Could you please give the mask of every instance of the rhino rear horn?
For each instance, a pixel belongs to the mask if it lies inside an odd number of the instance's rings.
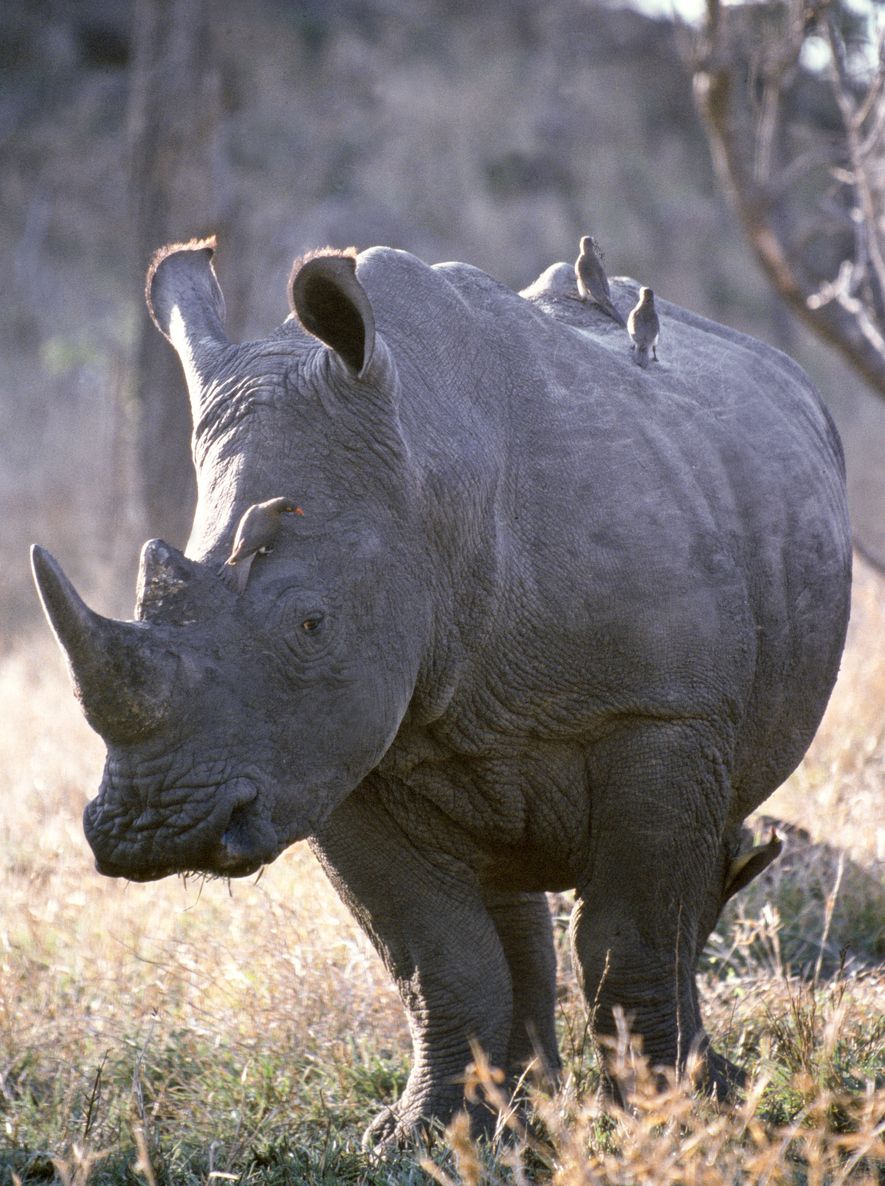
[[[154,255],[147,273],[145,295],[147,306],[154,323],[177,351],[185,373],[196,424],[203,386],[217,363],[219,351],[231,345],[224,328],[225,303],[212,263],[217,241],[211,238],[166,246]]]
[[[144,544],[141,552],[136,593],[135,620],[178,625],[185,625],[205,615],[220,600],[219,585],[206,568],[187,558],[182,552],[160,539],[151,539]]]
[[[304,328],[334,350],[353,374],[363,378],[371,364],[375,348],[375,321],[371,302],[356,275],[356,257],[349,253],[321,253],[302,262],[297,260],[290,279],[290,303]]]
[[[33,574],[44,610],[58,642],[66,656],[76,696],[80,701],[89,724],[109,742],[133,742],[160,724],[169,713],[176,663],[174,657],[150,637],[146,626],[102,617],[85,604],[55,559],[44,549],[36,545],[31,550]]]

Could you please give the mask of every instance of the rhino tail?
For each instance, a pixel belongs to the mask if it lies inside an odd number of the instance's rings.
[[[744,853],[740,854],[731,862],[725,881],[721,902],[722,906],[735,894],[745,887],[765,870],[780,854],[783,848],[783,842],[777,834],[776,830],[772,828],[770,837],[767,843],[756,846]]]

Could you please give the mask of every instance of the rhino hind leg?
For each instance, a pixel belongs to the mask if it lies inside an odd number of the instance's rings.
[[[534,1077],[556,1083],[562,1070],[555,1029],[556,1001],[556,960],[550,911],[545,893],[485,893],[485,903],[494,921],[509,968],[513,995],[512,1024],[505,1068],[511,1083],[515,1083],[530,1066]]]
[[[701,1020],[695,976],[699,937],[721,882],[720,838],[727,813],[729,791],[723,763],[716,758],[716,739],[694,725],[662,724],[632,725],[608,740],[597,757],[598,781],[594,783],[592,861],[586,881],[579,887],[571,927],[575,963],[595,1034],[600,1040],[606,1072],[618,1096],[618,1072],[612,1052],[625,1021],[652,1067],[691,1070],[695,1082],[722,1100],[733,1088],[741,1073],[711,1048]]]

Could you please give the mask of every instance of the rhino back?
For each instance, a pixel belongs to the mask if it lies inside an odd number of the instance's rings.
[[[850,554],[841,448],[828,413],[806,375],[784,354],[661,300],[661,362],[644,371],[633,363],[626,333],[572,299],[565,264],[548,271],[549,282],[519,295],[466,264],[428,266],[384,250],[365,274],[381,331],[391,338],[402,384],[400,416],[414,459],[445,519],[473,522],[487,563],[473,574],[487,595],[471,590],[471,653],[449,713],[458,720],[453,732],[483,738],[504,712],[508,728],[586,736],[612,713],[717,717],[733,757],[737,815],[748,811],[788,775],[807,748],[833,685],[847,621]],[[619,305],[631,301],[638,286],[615,281],[612,292]]]

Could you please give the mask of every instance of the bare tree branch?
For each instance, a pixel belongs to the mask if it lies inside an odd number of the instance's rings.
[[[878,104],[865,102],[858,106],[854,102],[845,45],[832,11],[828,9],[822,21],[831,50],[833,67],[833,91],[841,112],[860,210],[862,218],[858,220],[857,253],[856,258],[859,274],[865,279],[866,265],[870,264],[875,274],[875,281],[871,286],[870,298],[880,319],[885,322],[885,262],[882,242],[877,226],[877,218],[882,218],[882,202],[885,197],[885,186],[880,184],[876,194],[876,162],[884,154],[881,142],[864,141],[862,130],[864,120],[872,114],[876,126],[885,122],[885,96],[880,87],[870,87],[869,94],[879,90]]]
[[[885,143],[875,130],[885,126],[885,89],[880,68],[864,85],[852,78],[848,54],[832,0],[809,12],[795,0],[770,0],[765,4],[722,6],[718,0],[707,0],[707,18],[693,60],[696,105],[704,123],[717,175],[733,202],[750,245],[774,287],[808,326],[836,349],[885,398]],[[800,53],[809,31],[818,31],[832,49],[831,89],[842,126],[841,135],[821,143],[812,119],[793,98],[793,88],[811,77],[800,67]],[[822,212],[833,212],[828,236],[820,221]],[[812,148],[802,145],[802,129],[811,135]],[[844,240],[841,263],[832,252]],[[880,64],[885,41],[879,40]]]

